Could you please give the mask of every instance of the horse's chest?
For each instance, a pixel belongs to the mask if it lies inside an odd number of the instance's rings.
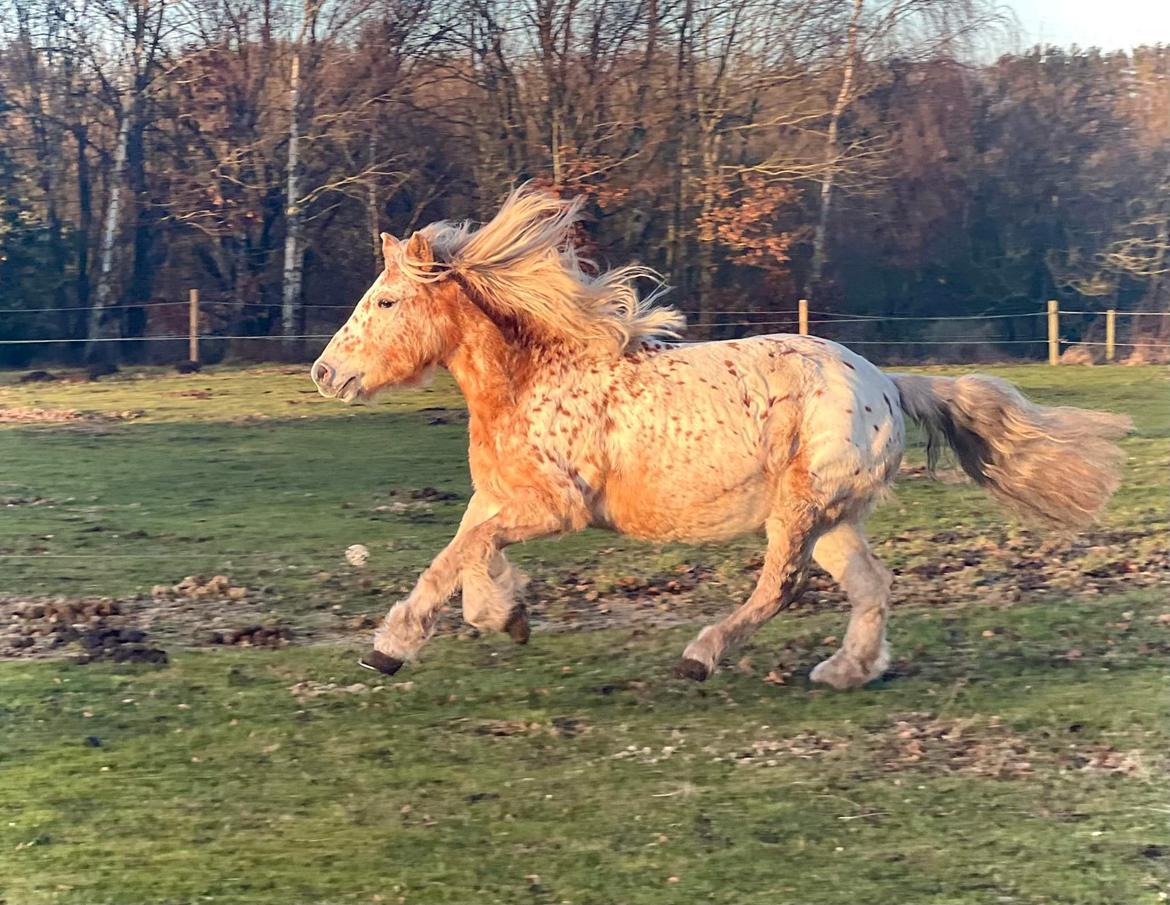
[[[604,469],[604,454],[598,441],[604,424],[603,406],[581,388],[566,391],[542,393],[534,397],[528,405],[518,408],[507,419],[471,423],[469,461],[473,481],[478,489],[498,498],[514,497],[519,487],[526,493],[533,491],[571,497],[566,503],[579,507],[591,497]]]

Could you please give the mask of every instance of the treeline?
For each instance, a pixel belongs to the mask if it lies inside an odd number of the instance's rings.
[[[590,199],[579,241],[601,263],[641,260],[663,272],[699,335],[728,335],[787,316],[802,295],[816,311],[881,316],[1033,313],[1048,298],[1082,309],[1167,310],[1170,304],[1170,47],[1146,47],[1127,54],[1045,48],[981,63],[1008,29],[980,0],[63,0],[0,0],[0,338],[73,340],[52,346],[0,345],[0,362],[23,363],[31,357],[148,356],[149,344],[92,341],[183,332],[188,289],[202,292],[205,332],[231,336],[298,336],[335,327],[375,273],[379,230],[403,234],[436,218],[484,218],[512,185],[528,179]],[[871,334],[931,339],[938,329],[915,322],[872,321]],[[1040,320],[1002,318],[991,328],[997,337],[1035,338]],[[296,339],[266,345],[273,353],[298,354]]]

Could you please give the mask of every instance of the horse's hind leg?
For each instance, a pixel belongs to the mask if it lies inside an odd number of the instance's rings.
[[[846,592],[853,609],[842,646],[833,656],[816,666],[811,673],[811,679],[842,689],[858,687],[878,677],[888,668],[890,654],[885,638],[885,627],[889,608],[892,573],[872,554],[859,524],[852,522],[843,522],[824,534],[817,542],[813,554],[816,562],[828,572]]]
[[[815,513],[810,507],[798,506],[783,513],[774,515],[766,524],[768,546],[761,575],[748,601],[723,620],[704,629],[687,647],[675,670],[677,676],[703,681],[713,672],[720,658],[728,649],[749,637],[758,627],[794,602],[803,588],[814,539]]]

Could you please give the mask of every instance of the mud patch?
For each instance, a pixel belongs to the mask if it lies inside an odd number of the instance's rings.
[[[2,606],[8,621],[0,631],[0,656],[17,657],[69,656],[82,664],[97,661],[167,663],[167,652],[151,643],[146,632],[125,612],[121,603],[109,598],[70,600],[56,598],[39,601],[6,601]]]
[[[617,578],[590,574],[580,571],[534,576],[522,596],[528,603],[536,626],[554,630],[591,630],[631,624],[649,628],[686,624],[728,609],[728,600],[707,597],[713,590],[716,595],[721,582],[713,569],[703,564],[683,563],[669,571],[647,575],[628,574]]]
[[[292,630],[286,626],[278,624],[252,624],[240,628],[223,630],[215,630],[206,633],[203,638],[203,644],[213,646],[261,647],[276,648],[287,646],[294,638]]]
[[[454,492],[441,490],[430,486],[419,488],[395,488],[377,495],[370,510],[376,520],[384,514],[397,514],[430,516],[436,504],[462,501],[461,495]],[[353,508],[353,504],[343,504],[343,508]]]
[[[91,659],[115,659],[112,648],[129,644],[197,646],[279,647],[314,636],[311,627],[295,632],[269,610],[276,601],[262,598],[261,592],[240,587],[224,575],[205,580],[190,576],[174,585],[159,585],[152,596],[83,598],[0,596],[0,657],[66,657],[86,652]],[[145,633],[141,642],[131,634],[115,635],[112,630]]]
[[[0,506],[8,508],[46,506],[53,506],[53,500],[35,495],[6,495],[0,494]]]
[[[591,727],[585,720],[574,717],[556,717],[547,722],[516,720],[471,720],[465,729],[475,735],[497,737],[527,736],[575,737],[590,733]]]
[[[362,696],[383,691],[387,688],[394,688],[404,691],[410,690],[414,684],[410,682],[405,682],[369,685],[365,683],[355,683],[347,685],[306,680],[296,683],[288,688],[289,692],[300,703],[324,697]]]
[[[462,408],[454,409],[439,407],[431,407],[419,409],[419,414],[426,418],[429,425],[436,426],[445,425],[454,423],[458,424],[467,423],[469,419],[468,411]]]
[[[164,394],[173,397],[180,397],[202,399],[208,399],[218,394],[210,389],[189,389],[180,391],[171,391]]]

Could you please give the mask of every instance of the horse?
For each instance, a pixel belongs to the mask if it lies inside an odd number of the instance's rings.
[[[423,385],[439,366],[448,369],[466,399],[469,415],[469,462],[474,491],[454,537],[380,623],[361,665],[391,676],[417,655],[433,632],[440,608],[461,588],[464,620],[481,631],[503,631],[519,644],[529,640],[528,611],[519,596],[526,578],[505,556],[510,544],[597,527],[652,541],[716,542],[763,530],[767,547],[759,580],[746,603],[690,640],[674,670],[678,676],[702,682],[714,673],[725,654],[798,598],[814,560],[847,594],[852,612],[839,650],[812,670],[810,679],[841,689],[859,687],[883,675],[891,662],[886,633],[893,575],[871,551],[862,523],[899,473],[909,418],[924,429],[931,470],[946,445],[966,473],[1014,513],[1059,529],[1079,528],[1093,522],[1119,484],[1121,453],[1115,442],[1131,428],[1129,418],[1102,412],[1034,405],[1006,381],[988,376],[941,377],[887,373],[842,345],[815,336],[775,334],[725,341],[681,343],[684,318],[654,291],[640,296],[635,283],[655,274],[635,264],[604,271],[578,257],[572,237],[583,204],[523,186],[511,193],[489,223],[432,223],[403,240],[381,234],[384,268],[310,369],[319,393],[349,403],[370,400],[387,387]]]

